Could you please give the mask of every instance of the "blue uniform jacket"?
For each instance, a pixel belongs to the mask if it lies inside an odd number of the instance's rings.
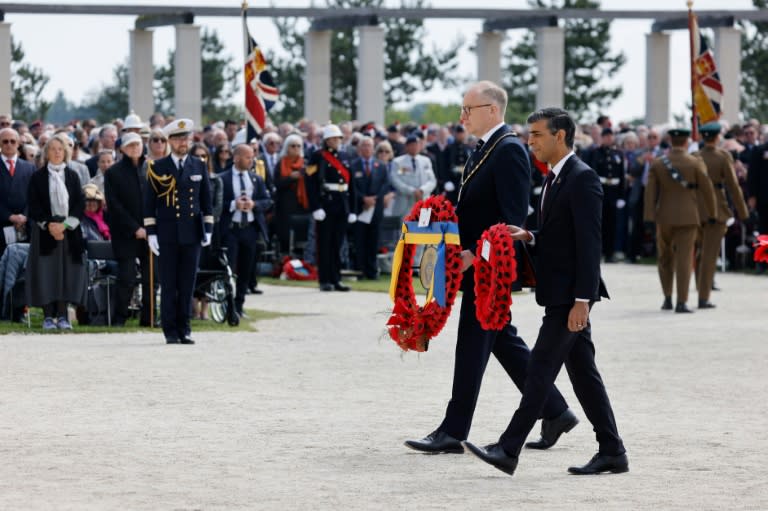
[[[213,224],[211,188],[207,168],[201,160],[191,156],[185,157],[183,169],[180,175],[170,155],[151,163],[152,173],[148,167],[147,176],[148,182],[145,193],[144,225],[149,235],[157,235],[159,243],[192,244],[202,242],[205,233],[211,233]]]

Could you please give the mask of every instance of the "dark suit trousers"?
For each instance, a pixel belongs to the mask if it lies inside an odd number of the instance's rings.
[[[616,201],[618,197],[612,192],[607,192],[603,201],[602,214],[602,252],[606,259],[612,258],[615,252],[617,221],[618,212],[616,206]]]
[[[254,270],[258,255],[258,237],[255,224],[251,223],[246,228],[240,228],[234,225],[229,230],[226,241],[228,256],[234,270],[237,275],[235,304],[238,312],[242,312],[246,293]]]
[[[357,270],[362,272],[366,278],[376,278],[378,274],[377,256],[379,240],[379,222],[374,222],[367,224],[358,221],[355,225],[356,264]]]
[[[521,402],[499,442],[509,455],[518,455],[527,437],[545,405],[546,400],[563,363],[567,370],[576,395],[596,434],[600,453],[606,455],[618,455],[626,452],[618,434],[615,418],[602,380],[594,361],[595,350],[591,338],[591,325],[579,333],[570,332],[566,326],[571,305],[546,307],[543,322],[536,344],[532,350]]]
[[[140,321],[145,324],[149,323],[150,315],[149,263],[147,251],[141,249],[139,254],[117,254],[118,258],[117,293],[116,315],[118,322],[126,320],[129,316],[128,309],[136,282],[136,257],[138,257],[140,266],[141,275],[142,297],[142,305]],[[146,247],[145,242],[140,245]]]
[[[339,283],[341,279],[341,248],[347,228],[347,213],[342,210],[338,212],[330,211],[328,207],[326,210],[327,215],[324,220],[315,223],[317,232],[317,254],[316,258],[318,267],[319,284],[332,284]]]
[[[460,440],[465,440],[468,436],[483,377],[491,352],[495,357],[521,392],[525,383],[530,351],[523,339],[518,336],[516,328],[509,323],[502,331],[488,331],[483,329],[476,318],[474,291],[465,289],[462,300],[459,321],[455,358],[452,396],[447,408],[444,420],[438,429]],[[569,406],[555,387],[551,386],[549,397],[541,415],[546,418],[554,418],[562,414]],[[473,279],[473,273],[471,269],[464,273],[464,279]]]
[[[163,332],[166,337],[181,337],[189,335],[190,331],[191,306],[198,265],[201,246],[199,243],[182,245],[161,242],[159,262],[161,290],[161,319]]]

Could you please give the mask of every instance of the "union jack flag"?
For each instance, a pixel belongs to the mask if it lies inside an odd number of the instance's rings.
[[[264,129],[269,111],[274,105],[278,98],[278,91],[267,68],[267,63],[255,40],[251,37],[247,25],[246,9],[243,9],[243,31],[245,42],[245,62],[244,67],[245,89],[245,114],[247,123],[247,141],[249,141]]]

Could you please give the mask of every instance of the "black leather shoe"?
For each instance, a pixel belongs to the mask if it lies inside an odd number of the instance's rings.
[[[541,426],[541,437],[538,441],[529,442],[524,445],[528,448],[543,450],[554,446],[561,435],[568,432],[574,428],[579,422],[578,418],[573,413],[570,409],[566,409],[561,415],[551,420],[543,419]]]
[[[661,307],[662,310],[672,310],[673,308],[671,297],[665,297],[664,301]]]
[[[324,283],[319,285],[320,289],[320,290],[326,292],[331,291],[333,290],[333,286],[332,284]]]
[[[693,311],[687,307],[688,306],[684,303],[677,303],[675,310],[676,313],[692,313]]]
[[[340,291],[345,292],[350,291],[350,287],[337,282],[338,283],[333,284],[333,289],[337,291]]]
[[[717,307],[711,302],[707,300],[699,300],[698,304],[698,308],[701,309],[709,309]]]
[[[195,341],[189,337],[187,336],[186,336],[182,338],[178,341],[182,344],[195,344]]]
[[[512,476],[518,464],[518,457],[508,455],[498,443],[489,445],[483,448],[478,447],[467,441],[461,442],[467,451],[483,461]]]
[[[431,454],[446,453],[454,453],[459,454],[464,452],[461,442],[457,439],[441,431],[434,431],[421,440],[406,440],[404,443],[405,446],[415,450]]]
[[[259,289],[260,288],[252,287],[250,291],[252,294],[259,295],[263,294],[263,290]]]
[[[569,467],[567,472],[577,475],[585,475],[598,474],[603,472],[622,473],[629,471],[628,459],[626,453],[616,456],[609,456],[598,453],[585,465],[580,467]]]
[[[169,344],[177,344],[180,342],[178,338],[176,337],[166,337],[166,343]]]

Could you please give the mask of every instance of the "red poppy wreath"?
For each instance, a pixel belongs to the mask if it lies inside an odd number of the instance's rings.
[[[763,234],[758,236],[756,241],[754,244],[755,250],[753,258],[755,262],[761,262],[768,263],[768,234]]]
[[[289,256],[285,256],[282,261],[282,272],[288,280],[307,281],[314,281],[318,279],[317,269],[312,265],[302,260],[298,260],[293,259]],[[301,264],[293,263],[297,261]]]
[[[475,258],[473,263],[475,276],[475,300],[476,316],[484,330],[500,330],[509,322],[512,300],[511,293],[513,284],[517,277],[514,244],[506,225],[501,223],[495,225],[483,232],[477,246],[480,252]]]
[[[417,302],[413,287],[413,260],[417,244],[404,242],[404,236],[395,252],[395,258],[399,258],[398,251],[402,250],[401,262],[390,288],[390,294],[395,304],[387,325],[389,335],[403,351],[413,350],[420,352],[427,351],[429,341],[439,333],[446,323],[460,286],[462,276],[461,247],[457,242],[444,244],[444,265],[445,285],[444,294],[441,298],[445,305],[441,306],[438,299],[430,297],[422,307]],[[404,219],[405,223],[418,221],[423,208],[431,209],[430,224],[440,223],[444,226],[455,228],[458,221],[453,205],[442,196],[433,196],[416,203],[409,214]],[[441,290],[437,290],[434,295],[443,294]],[[443,238],[447,239],[448,235],[443,234]]]

